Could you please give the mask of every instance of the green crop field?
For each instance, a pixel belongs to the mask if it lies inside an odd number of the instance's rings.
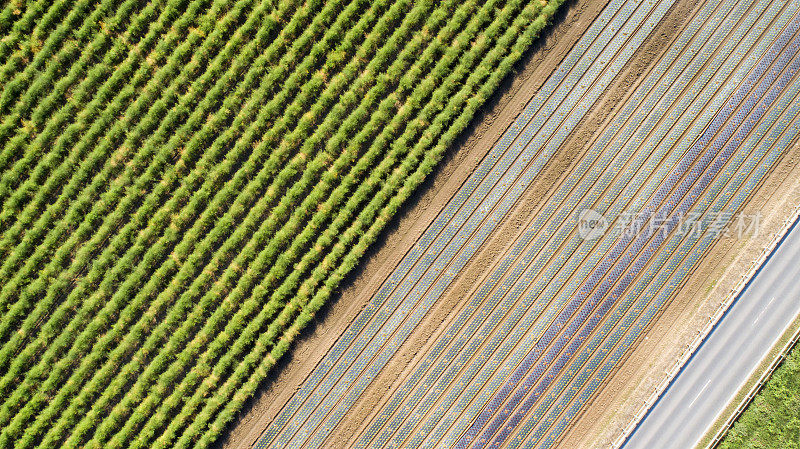
[[[223,0],[10,0],[0,5],[0,414],[0,447],[206,447],[213,442],[332,293],[402,204],[426,176],[540,32],[563,0],[371,0]]]
[[[783,449],[800,448],[800,347],[795,347],[783,363],[774,373],[727,434],[720,445],[720,449],[765,448]]]

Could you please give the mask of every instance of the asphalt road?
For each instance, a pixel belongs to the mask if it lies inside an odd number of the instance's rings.
[[[688,449],[696,446],[709,428],[800,311],[800,290],[796,287],[800,274],[800,228],[796,222],[773,253],[756,274],[726,313],[623,445],[625,449],[652,448],[665,448]]]

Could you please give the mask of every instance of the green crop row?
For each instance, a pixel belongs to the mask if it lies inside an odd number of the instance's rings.
[[[127,202],[134,202],[129,194],[128,196],[120,198],[121,197],[111,198],[103,197],[99,203],[95,203],[95,206],[99,204],[104,205],[118,205],[117,209],[111,214],[107,216],[104,225],[100,229],[101,232],[96,232],[97,228],[94,229],[95,233],[93,238],[98,244],[102,243],[96,240],[99,237],[104,239],[118,229],[121,222],[126,216],[129,216],[130,209],[126,203]],[[136,189],[126,189],[124,183],[117,183],[115,187],[119,186],[120,188],[112,190],[106,193],[113,193],[121,196],[126,194],[135,193],[140,195],[147,190],[145,182],[151,184],[153,180],[149,180],[147,176],[143,176],[139,178],[143,182]],[[85,221],[80,225],[88,225],[83,228],[87,231],[85,235],[91,235],[92,228],[95,223]],[[169,158],[169,153],[161,153],[162,157],[159,165],[162,167],[166,166]],[[87,258],[78,258],[72,258],[73,268],[76,262],[83,262],[84,264],[87,262]],[[162,145],[153,145],[152,150],[155,151],[160,148],[162,151],[165,147]],[[141,158],[141,162],[144,168],[150,161],[146,158]],[[167,134],[168,126],[161,126],[162,134]],[[72,297],[77,299],[77,302],[73,304],[81,304],[80,295]],[[57,320],[53,325],[53,329],[59,329],[59,323]],[[214,101],[212,96],[207,96],[205,100],[211,100],[211,104]],[[47,350],[54,349],[59,345],[51,345]],[[47,298],[52,298],[54,293],[51,291]],[[235,20],[235,16],[227,15],[231,18],[227,20]],[[92,265],[92,268],[98,268],[102,265]],[[74,236],[84,234],[79,232],[72,235]],[[269,28],[266,27],[262,29],[268,32]],[[151,164],[149,168],[151,170],[155,166]],[[19,362],[20,358],[18,357],[14,362]],[[147,215],[139,213],[140,216],[144,217]],[[191,50],[191,46],[187,46],[187,50]],[[204,122],[206,121],[202,118],[198,121]],[[70,343],[69,338],[64,342]],[[169,120],[167,120],[165,124],[169,125]],[[117,266],[126,266],[124,263]],[[202,108],[198,108],[197,111],[203,110]],[[181,67],[176,64],[175,68]],[[143,151],[138,154],[147,153]],[[63,307],[58,310],[65,310]],[[220,92],[219,96],[224,95]],[[118,233],[116,237],[120,237]],[[84,306],[88,303],[84,302]],[[32,316],[28,316],[29,320]],[[90,274],[95,273],[90,271]],[[98,321],[93,322],[98,324]],[[32,402],[27,405],[31,405],[33,401]],[[43,313],[47,313],[45,310]],[[163,183],[158,184],[162,185]]]

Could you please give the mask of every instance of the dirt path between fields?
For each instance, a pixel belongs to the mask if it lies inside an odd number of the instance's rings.
[[[264,385],[249,402],[214,447],[227,449],[251,447],[276,415],[299,387],[400,261],[407,251],[420,236],[528,103],[571,48],[606,5],[608,0],[575,0],[566,3],[554,18],[553,24],[537,42],[499,89],[457,144],[448,153],[433,176],[427,180],[415,195],[387,228],[357,269],[344,284],[340,294],[319,312],[317,323],[307,328],[290,353],[282,359],[265,381]],[[563,159],[555,170],[562,171],[569,165],[569,160]],[[407,360],[405,351],[401,351],[395,361]],[[342,427],[349,430],[352,418]],[[336,434],[336,439],[345,438],[346,434]],[[374,392],[368,391],[366,397],[374,397]],[[445,317],[437,314],[439,322]]]

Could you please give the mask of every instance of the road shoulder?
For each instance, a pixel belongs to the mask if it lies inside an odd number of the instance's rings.
[[[774,346],[766,355],[747,380],[741,387],[734,398],[720,414],[695,449],[714,448],[723,440],[727,431],[744,412],[752,401],[766,385],[774,372],[794,348],[800,335],[800,315],[785,330]]]

